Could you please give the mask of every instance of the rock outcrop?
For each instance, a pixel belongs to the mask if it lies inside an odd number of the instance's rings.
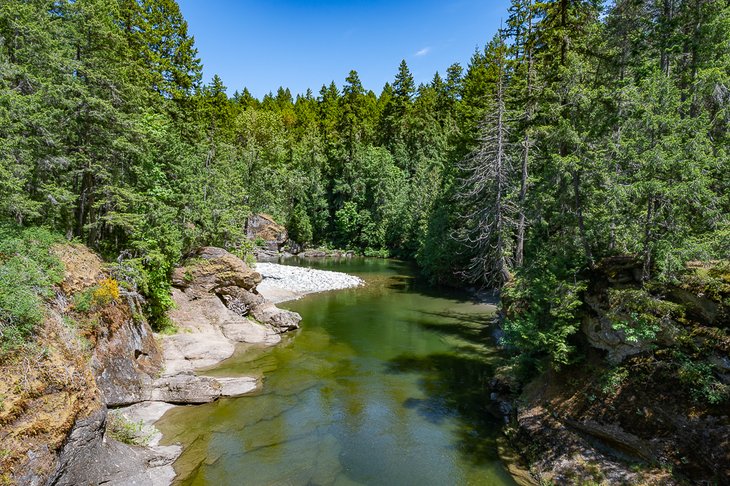
[[[205,247],[196,251],[173,275],[173,299],[176,307],[168,314],[180,331],[175,335],[163,337],[163,346],[166,364],[163,377],[208,367],[231,356],[237,343],[271,345],[280,342],[280,333],[298,328],[301,318],[298,314],[276,308],[256,293],[256,286],[262,279],[261,275],[249,267],[240,259],[220,248]]]
[[[55,486],[69,486],[99,484],[114,486],[141,486],[171,484],[175,474],[172,464],[180,452],[180,446],[158,446],[156,437],[147,447],[132,446],[112,440],[106,436],[107,409],[100,409],[89,417],[79,421],[68,439],[60,457],[60,466],[47,484]]]
[[[99,329],[96,345],[91,364],[98,386],[102,392],[107,406],[114,407],[143,401],[148,394],[148,389],[164,365],[162,352],[148,324],[143,320],[141,312],[128,313],[128,309],[121,305],[105,311],[109,313],[115,313],[114,318],[109,320],[110,324]],[[138,305],[133,296],[126,295],[129,305]]]
[[[584,321],[575,343],[581,346],[582,360],[580,364],[549,371],[524,388],[516,407],[510,431],[513,444],[528,458],[533,473],[540,481],[561,484],[589,482],[615,484],[683,484],[687,482],[706,484],[730,484],[730,419],[727,412],[730,399],[730,311],[730,262],[691,263],[672,283],[641,280],[641,268],[632,258],[622,257],[602,262],[593,272],[584,296]]]
[[[250,216],[247,221],[246,230],[247,237],[253,241],[260,241],[264,242],[266,250],[273,251],[278,251],[288,242],[288,234],[285,227],[276,223],[272,216],[261,213]]]

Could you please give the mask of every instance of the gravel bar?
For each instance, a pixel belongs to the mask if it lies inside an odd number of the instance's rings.
[[[262,275],[263,281],[257,286],[257,290],[266,298],[276,303],[296,299],[306,294],[326,291],[356,287],[364,285],[364,281],[358,277],[340,272],[327,271],[265,262],[258,262],[255,269]]]

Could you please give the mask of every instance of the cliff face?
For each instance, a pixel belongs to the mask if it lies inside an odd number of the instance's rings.
[[[95,468],[100,469],[103,448],[107,447],[104,437],[107,406],[119,403],[121,397],[133,396],[143,383],[158,371],[162,362],[161,352],[148,325],[139,312],[139,295],[123,291],[94,302],[92,307],[80,309],[79,296],[86,296],[93,301],[97,296],[96,285],[108,277],[98,256],[81,245],[63,245],[53,249],[64,265],[65,277],[53,302],[48,303],[47,318],[35,341],[2,366],[2,372],[11,379],[2,381],[0,395],[4,397],[0,422],[0,441],[3,445],[2,467],[5,481],[18,484],[73,483],[65,480],[70,464],[83,455],[97,458]]]
[[[510,435],[532,463],[533,474],[542,480],[561,482],[587,481],[617,483],[671,484],[685,480],[730,484],[730,335],[730,265],[720,262],[690,265],[682,278],[672,282],[639,282],[632,261],[606,261],[596,273],[585,297],[585,316],[581,335],[584,358],[579,364],[547,373],[526,387]]]

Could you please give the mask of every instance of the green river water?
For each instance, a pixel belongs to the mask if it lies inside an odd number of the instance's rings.
[[[179,484],[192,485],[459,485],[463,484],[490,485],[515,484],[498,458],[496,446],[500,423],[485,410],[490,399],[487,387],[498,355],[489,331],[495,307],[474,303],[464,294],[435,290],[418,282],[411,267],[399,262],[370,259],[355,259],[342,262],[317,262],[309,265],[358,275],[368,283],[365,287],[310,295],[296,301],[279,305],[302,314],[302,329],[284,336],[281,344],[268,348],[242,346],[233,357],[204,374],[219,376],[254,375],[263,377],[263,388],[251,395],[204,405],[171,409],[158,424],[166,443],[182,443],[185,451],[175,464]]]

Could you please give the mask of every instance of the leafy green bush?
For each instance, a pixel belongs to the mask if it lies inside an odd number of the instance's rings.
[[[116,279],[107,278],[102,280],[99,284],[88,288],[78,293],[73,296],[73,305],[76,310],[82,312],[88,312],[93,310],[98,306],[102,306],[118,300],[120,296],[119,283]]]
[[[730,388],[715,378],[712,365],[706,362],[693,361],[685,357],[681,360],[678,371],[678,375],[681,382],[690,387],[691,394],[693,399],[698,402],[705,402],[711,405],[716,405],[724,402],[730,398]]]
[[[73,295],[73,305],[74,309],[80,312],[88,313],[92,309],[94,304],[93,297],[96,287],[91,287],[84,290]]]
[[[569,343],[569,339],[579,328],[579,312],[582,304],[581,295],[586,287],[586,282],[579,280],[570,281],[562,280],[546,267],[538,274],[531,275],[529,279],[518,275],[511,284],[503,290],[503,305],[507,317],[504,323],[505,343],[519,352],[519,357],[523,364],[536,363],[540,357],[547,357],[553,366],[558,367],[570,362],[575,348]]]
[[[610,320],[614,329],[623,331],[628,342],[649,341],[655,338],[664,323],[674,317],[682,316],[682,306],[651,296],[645,289],[608,289],[608,297],[610,309],[607,315]]]
[[[154,251],[142,258],[130,258],[111,266],[112,273],[123,287],[129,287],[145,296],[146,300],[144,307],[145,313],[151,325],[156,330],[163,325],[166,312],[173,304],[169,275],[172,264],[161,252]]]
[[[23,229],[3,224],[0,228],[0,351],[6,352],[22,345],[33,332],[35,327],[41,323],[44,317],[43,300],[53,296],[52,287],[63,279],[63,267],[59,259],[50,253],[50,249],[53,244],[63,241],[61,237],[43,228],[35,228]]]
[[[603,394],[607,396],[612,396],[616,394],[629,375],[629,371],[625,368],[621,367],[617,367],[609,370],[601,377],[599,384],[600,389]]]
[[[310,219],[305,210],[302,206],[297,206],[295,210],[292,213],[288,225],[289,234],[293,240],[303,245],[311,243],[313,239],[313,227]]]
[[[389,258],[390,254],[389,250],[385,248],[375,249],[369,247],[364,250],[364,255],[367,257],[384,258],[382,259]]]

